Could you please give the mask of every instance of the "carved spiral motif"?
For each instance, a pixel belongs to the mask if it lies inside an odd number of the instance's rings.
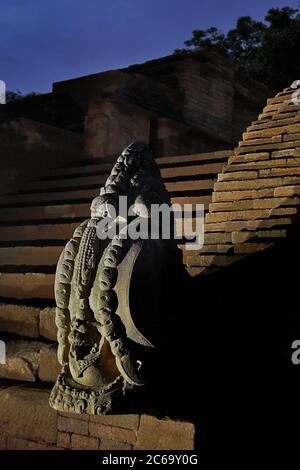
[[[109,343],[112,353],[117,357],[121,358],[128,354],[128,350],[126,346],[126,333],[125,328],[119,316],[115,314],[118,306],[118,301],[116,293],[113,289],[117,281],[117,268],[125,256],[129,248],[128,241],[120,238],[116,236],[107,247],[103,254],[98,273],[98,277],[96,282],[99,282],[100,290],[96,304],[96,309],[94,313],[96,319],[99,323],[99,328],[102,334]]]

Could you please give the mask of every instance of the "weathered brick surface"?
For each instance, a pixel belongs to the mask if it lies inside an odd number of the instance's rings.
[[[104,425],[98,423],[98,424],[91,422],[89,424],[89,434],[95,437],[108,439],[113,441],[126,443],[133,444],[136,442],[136,431],[129,429],[122,428]]]
[[[239,255],[240,254],[250,254],[265,250],[266,249],[272,246],[272,244],[270,243],[246,243],[244,242],[240,244],[235,244],[234,248],[234,252]]]
[[[48,401],[49,391],[47,390],[23,386],[19,385],[6,387],[0,390],[0,402],[1,406],[0,421],[0,433],[4,431],[12,438],[16,438],[40,442],[41,444],[56,445],[57,439],[57,415],[55,411],[50,408]]]
[[[289,167],[291,166],[298,167],[300,163],[300,159],[294,156],[295,157],[287,158],[287,166]]]
[[[295,149],[293,148],[291,149],[282,150],[276,151],[272,151],[271,154],[271,158],[280,158],[292,156],[294,155]]]
[[[39,310],[38,308],[20,305],[10,304],[2,304],[0,307],[0,331],[18,334],[18,335],[35,338],[38,338],[39,334]]]
[[[251,230],[256,231],[259,227],[264,228],[271,228],[276,226],[283,225],[289,226],[292,222],[292,218],[288,217],[279,218],[275,218],[234,221],[217,223],[211,223],[207,224],[205,228],[208,233],[209,231],[216,232],[216,231],[223,232],[238,232],[242,238],[243,236],[244,230]],[[208,245],[201,250],[201,254],[209,252],[206,250],[212,251],[211,246]],[[217,245],[219,247],[219,251],[223,246],[223,249],[227,248],[226,245]]]
[[[293,186],[283,186],[275,189],[274,194],[275,197],[290,197],[296,195],[300,195],[300,185],[295,185]]]
[[[291,133],[293,134],[288,134],[283,136],[283,141],[289,141],[300,140],[300,133],[293,133],[295,134]]]
[[[85,416],[63,413],[63,416],[59,415],[49,407],[48,402],[49,391],[37,388],[11,387],[3,386],[0,391],[0,402],[3,407],[0,418],[0,449],[33,450],[77,449],[129,450],[133,448],[160,449],[193,449],[194,429],[193,424],[167,419],[160,419],[150,416],[126,415],[116,415],[103,417]],[[98,421],[107,419],[107,425]],[[114,424],[123,425],[121,427]]]
[[[117,415],[95,416],[90,416],[90,419],[91,423],[99,424],[103,424],[109,426],[113,426],[128,429],[137,430],[139,425],[139,419],[140,421],[139,415],[129,414],[131,415]]]
[[[196,256],[190,255],[192,256],[187,256],[187,265],[190,266],[208,267],[213,266],[225,266],[229,264],[231,260],[231,256],[217,254],[217,255],[208,256],[206,255]],[[237,260],[243,258],[241,257],[237,257],[236,255],[235,259]],[[229,246],[232,247],[232,245]]]
[[[151,416],[128,415],[86,416],[84,420],[81,415],[62,413],[58,414],[58,427],[57,446],[66,449],[90,449],[111,450],[129,450],[134,448],[159,449],[193,449],[194,431],[194,425],[191,423],[175,421],[168,418],[161,420]]]
[[[150,122],[151,114],[145,110],[132,105],[108,100],[94,101],[89,105],[88,113],[85,120],[85,151],[86,155],[104,158],[113,156],[121,152],[128,142],[140,139],[146,142],[148,141],[150,132]],[[119,137],[116,139],[112,138],[112,134]]]
[[[6,364],[0,364],[0,377],[3,378],[15,380],[20,380],[32,382],[36,380],[38,372],[40,351],[44,345],[41,342],[17,339],[15,340],[6,340]]]
[[[230,173],[219,173],[217,178],[219,182],[226,181],[242,179],[244,180],[249,179],[255,179],[257,178],[259,174],[258,170],[256,171],[237,171]]]
[[[168,420],[161,420],[155,417],[146,415],[142,415],[137,441],[135,448],[138,449],[151,449],[174,450],[184,450],[193,449],[194,426],[190,423],[179,422]]]
[[[287,198],[268,198],[259,200],[259,199],[254,201],[254,208],[257,209],[270,208],[275,208],[275,209],[278,214],[280,210],[280,206],[282,208],[281,210],[283,214],[286,213],[284,208],[283,210],[283,206],[288,206],[293,205],[297,206],[299,203],[299,198],[296,198],[291,197]],[[269,215],[274,214],[274,210],[271,214]]]
[[[252,162],[248,161],[244,163],[236,164],[234,163],[225,167],[223,171],[229,173],[240,171],[257,170],[258,171],[262,169],[271,169],[277,167],[286,167],[287,163],[287,159],[285,158],[280,158],[276,159],[259,161],[254,161]],[[240,178],[243,179],[245,178]]]
[[[75,420],[79,420],[88,421],[93,417],[88,415],[82,414],[80,414],[68,412],[63,412],[59,411],[58,414],[60,416],[70,419],[70,418],[74,418]]]
[[[282,142],[282,136],[273,136],[271,137],[265,137],[249,139],[244,141],[239,142],[239,147],[255,145],[256,146],[260,144],[267,144],[271,143]]]
[[[72,449],[85,450],[95,450],[99,449],[99,439],[89,436],[75,434],[71,434],[71,445]]]
[[[234,155],[228,159],[228,164],[231,164],[257,161],[266,160],[270,157],[270,156],[269,152],[260,152],[256,153],[253,153],[245,154],[242,156],[238,156]]]
[[[300,124],[299,106],[292,105],[290,97],[292,90],[288,93],[278,94],[265,108],[243,135],[243,140],[235,150],[223,170],[218,176],[209,210],[205,217],[205,228],[204,247],[197,254],[187,255],[185,259],[190,267],[189,271],[193,276],[202,273],[209,273],[220,266],[224,266],[238,260],[245,255],[254,253],[268,248],[279,239],[289,236],[289,228],[295,226],[294,222],[300,202]],[[224,252],[207,250],[209,245],[225,246]]]
[[[58,416],[58,430],[61,431],[70,433],[74,433],[80,435],[88,435],[89,433],[89,429],[88,422],[83,420]]]
[[[289,176],[300,175],[300,168],[293,168],[289,167],[291,168],[272,168],[271,171],[271,175],[278,176]]]
[[[48,344],[43,346],[40,351],[39,356],[39,369],[38,374],[41,381],[48,382],[55,382],[56,379],[61,370],[61,367],[57,359],[57,344]]]
[[[228,251],[232,248],[228,245],[220,244],[217,244],[213,245],[205,245],[201,250],[195,251],[195,255],[200,253],[201,251],[201,254],[221,253],[228,253]],[[187,255],[191,253],[189,252],[191,251],[187,252]]]
[[[83,140],[82,136],[76,133],[72,132],[29,119],[19,118],[4,122],[0,127],[0,149],[2,165],[1,168],[1,192],[11,192],[19,189],[26,179],[31,179],[40,175],[60,164],[64,165],[81,157]]]
[[[7,441],[7,449],[10,450],[49,450],[49,446],[45,444],[41,444],[41,443],[25,439],[15,438],[13,437],[9,437]]]
[[[57,328],[55,324],[55,308],[45,308],[40,311],[39,322],[39,327],[40,335],[50,340],[55,341],[57,340]]]
[[[0,364],[0,377],[9,379],[33,382],[39,379],[45,382],[54,382],[61,368],[57,360],[57,344],[48,344],[40,341],[26,340],[20,339],[16,337],[15,339],[6,339],[6,364]]]
[[[137,438],[137,434],[136,432],[132,430],[114,427],[112,427],[112,433],[111,431],[112,439],[119,442],[131,444],[135,444]]]
[[[230,242],[230,234],[216,233],[206,233],[204,238],[205,244],[214,244]]]
[[[286,142],[278,143],[262,144],[255,146],[245,146],[236,148],[234,152],[235,152],[236,155],[247,154],[251,152],[251,151],[256,152],[260,152],[270,150],[293,148],[300,145],[300,140],[296,140],[298,141]]]
[[[71,434],[66,432],[58,432],[57,439],[57,444],[59,447],[68,449],[71,448]]]
[[[242,244],[250,240],[251,240],[251,238],[255,237],[255,233],[254,235],[253,232],[249,232],[245,231],[241,232],[237,232],[233,231],[231,235],[232,235],[232,243],[235,244]]]
[[[243,138],[244,140],[257,138],[260,137],[271,136],[276,135],[280,135],[284,133],[296,133],[300,131],[300,124],[290,124],[286,126],[267,128],[262,130],[247,132],[243,133]]]
[[[248,132],[254,130],[264,129],[272,127],[277,127],[283,125],[292,124],[296,122],[297,122],[297,118],[295,117],[295,113],[290,112],[292,113],[285,113],[281,114],[279,113],[276,115],[273,114],[272,119],[271,121],[263,122],[261,120],[255,121],[247,129]]]
[[[104,438],[100,440],[100,450],[132,450],[132,445],[124,443],[125,442],[119,442]]]
[[[238,210],[239,211],[245,209],[253,209],[254,201],[252,200],[242,200],[240,201],[231,201],[212,203],[210,204],[209,209],[210,211],[208,215],[215,212],[232,211]]]
[[[52,266],[56,265],[61,251],[60,247],[53,246],[47,247],[30,247],[22,246],[20,247],[0,247],[0,265],[14,265],[16,266],[21,265],[33,266],[37,265]],[[44,207],[34,208],[15,208],[12,216],[11,208],[7,209],[0,209],[0,217],[3,221],[22,220],[28,220],[31,216],[32,219],[42,217],[43,214],[47,215]],[[55,213],[49,216],[49,218],[55,217]]]
[[[35,298],[52,299],[53,297],[54,274],[38,273],[29,273],[1,273],[0,296],[5,298],[10,297],[17,299],[30,299]],[[22,234],[27,227],[20,227]],[[36,233],[36,229],[35,227],[34,233]],[[11,235],[10,233],[9,239],[11,239]],[[16,230],[14,227],[13,232]],[[34,240],[35,235],[33,235]]]
[[[7,449],[7,438],[8,438],[6,434],[2,434],[1,432],[0,437],[0,450],[4,450]]]
[[[270,230],[266,231],[260,230],[256,232],[258,233],[257,234],[258,238],[267,238],[265,239],[273,238],[277,238],[282,239],[286,237],[287,233],[287,231],[285,230]]]
[[[259,179],[254,179],[242,181],[237,180],[233,181],[219,182],[214,185],[214,191],[232,191],[244,189],[257,189],[255,190],[266,188],[274,188],[282,183],[282,178],[261,178]]]
[[[192,277],[196,277],[202,274],[206,274],[212,272],[212,270],[211,268],[203,267],[187,266],[186,269],[187,273]]]
[[[246,199],[250,199],[254,197],[256,193],[252,190],[246,190],[244,191],[234,191],[218,192],[214,192],[212,199],[213,202],[225,201],[229,201]]]
[[[264,207],[260,207],[261,210],[247,210],[235,211],[215,212],[207,215],[207,223],[216,222],[223,222],[235,220],[242,220],[257,219],[267,217],[270,215],[269,210],[265,209]],[[208,237],[214,235],[212,234],[205,234],[205,242]],[[222,239],[221,238],[221,234],[218,234],[218,238]],[[226,241],[224,237],[223,242]],[[230,237],[226,237],[227,240]],[[269,208],[269,205],[266,206]]]
[[[110,426],[105,425],[101,424],[96,424],[92,422],[90,422],[89,425],[89,434],[95,437],[102,438],[102,437],[110,439],[111,437],[112,439],[112,427]]]

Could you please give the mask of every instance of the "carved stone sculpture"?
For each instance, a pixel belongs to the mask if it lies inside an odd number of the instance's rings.
[[[93,414],[102,414],[125,411],[130,412],[151,387],[157,377],[165,338],[163,332],[164,301],[166,297],[165,278],[174,253],[173,240],[154,239],[133,239],[123,237],[129,227],[139,216],[151,222],[151,204],[170,204],[170,199],[161,179],[159,170],[146,144],[136,142],[127,147],[118,158],[99,196],[91,202],[91,218],[83,222],[75,231],[72,238],[65,246],[58,263],[55,282],[56,314],[56,324],[58,328],[58,359],[63,368],[50,395],[50,405],[57,410]],[[99,224],[114,208],[115,212],[111,219],[111,225],[120,226],[120,231],[111,239],[99,239]],[[133,207],[131,216],[120,218],[120,196],[127,196],[127,205]]]

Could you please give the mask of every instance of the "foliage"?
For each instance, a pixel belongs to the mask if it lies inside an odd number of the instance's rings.
[[[214,26],[204,30],[195,30],[191,39],[184,42],[186,48],[174,50],[175,54],[203,52],[211,48],[216,48],[233,59],[235,68],[244,76],[258,80],[275,90],[288,86],[295,80],[300,78],[300,10],[287,7],[269,9],[264,22],[257,21],[248,16],[238,18],[235,29],[230,30],[225,34]]]
[[[6,96],[6,103],[14,102],[22,99],[37,96],[40,94],[35,92],[34,91],[24,95],[18,90],[15,92],[11,91],[7,91]]]

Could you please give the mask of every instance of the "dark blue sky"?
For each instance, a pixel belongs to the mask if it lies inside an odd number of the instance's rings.
[[[269,8],[287,6],[298,7],[300,0],[285,0],[163,0],[0,0],[0,78],[6,81],[8,89],[13,90],[45,92],[51,90],[52,82],[115,68],[121,67],[170,54],[176,48],[183,46],[183,41],[190,38],[193,29],[204,29],[210,26],[216,26],[226,31],[235,26],[236,18],[242,15],[249,15],[256,19],[262,19]]]

